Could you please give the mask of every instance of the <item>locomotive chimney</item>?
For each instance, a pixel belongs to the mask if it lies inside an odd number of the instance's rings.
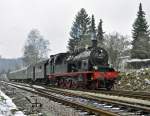
[[[92,47],[97,47],[97,42],[96,35],[93,31],[91,34]]]

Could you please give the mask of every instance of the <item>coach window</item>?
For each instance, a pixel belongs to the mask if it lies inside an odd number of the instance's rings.
[[[88,68],[88,61],[87,60],[83,60],[82,63],[82,69],[83,69],[87,70]]]
[[[81,68],[81,61],[78,61],[78,68]]]

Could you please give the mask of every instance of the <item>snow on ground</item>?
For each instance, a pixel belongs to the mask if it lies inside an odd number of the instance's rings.
[[[121,90],[126,90],[137,91],[141,91],[150,92],[150,68],[147,68],[143,69],[135,70],[128,72],[120,73],[120,75],[121,79],[117,82],[117,85],[115,87],[116,89]]]
[[[0,116],[25,116],[22,112],[18,110],[16,106],[9,97],[5,95],[1,90],[0,93]]]

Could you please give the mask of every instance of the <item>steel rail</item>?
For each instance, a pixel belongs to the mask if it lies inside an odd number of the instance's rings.
[[[89,92],[100,93],[112,95],[122,96],[125,97],[136,98],[146,100],[150,100],[150,93],[146,92],[142,92],[128,91],[124,91],[120,90],[122,91],[116,90],[107,91],[103,90],[92,90]]]
[[[117,90],[113,90],[109,91],[101,89],[97,90],[93,90],[81,89],[69,89],[67,90],[81,91],[95,93],[99,93],[104,94],[117,96],[126,97],[140,99],[146,100],[150,100],[150,93],[146,92],[140,92],[128,91],[124,91],[120,90],[122,91]],[[54,87],[60,89],[62,88]]]

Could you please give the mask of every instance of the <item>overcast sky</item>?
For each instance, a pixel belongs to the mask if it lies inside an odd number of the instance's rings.
[[[50,40],[50,47],[51,51],[50,54],[66,51],[67,42],[69,37],[69,32],[76,14],[81,8],[85,8],[90,17],[93,13],[95,15],[96,25],[101,18],[103,21],[103,28],[105,33],[118,32],[125,35],[131,35],[132,25],[135,19],[139,4],[141,1],[143,5],[143,9],[146,13],[146,18],[150,25],[150,0],[0,0],[0,56],[7,58],[15,58],[23,56],[23,47],[27,38],[27,36],[31,29],[36,28],[40,31],[41,35],[46,39]]]

